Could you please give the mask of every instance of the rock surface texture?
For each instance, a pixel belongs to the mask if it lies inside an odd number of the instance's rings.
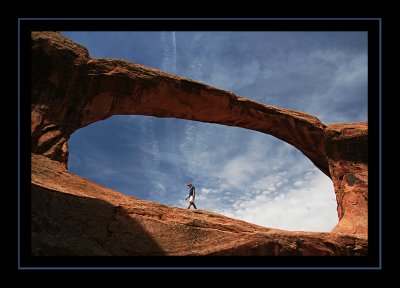
[[[325,125],[309,114],[261,104],[186,78],[176,76],[123,60],[90,58],[85,48],[56,32],[32,32],[31,142],[32,152],[32,255],[366,255],[368,251],[368,127],[367,123],[346,123]],[[331,233],[295,232],[266,228],[236,220],[203,210],[189,211],[133,198],[101,186],[67,171],[68,151],[67,141],[73,132],[94,122],[108,118],[113,115],[147,115],[159,117],[169,117],[241,127],[272,135],[296,147],[333,181],[338,205],[339,223]]]

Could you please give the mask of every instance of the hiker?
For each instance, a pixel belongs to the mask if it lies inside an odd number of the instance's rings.
[[[190,188],[189,196],[185,198],[185,200],[189,199],[189,205],[187,209],[190,209],[190,206],[193,205],[194,209],[198,209],[197,208],[194,202],[195,200],[195,188],[191,183],[186,185]]]

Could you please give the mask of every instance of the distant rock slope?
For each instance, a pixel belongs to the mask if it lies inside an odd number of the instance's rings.
[[[85,48],[56,32],[32,32],[32,88],[31,129],[32,151],[32,248],[34,253],[48,255],[247,255],[363,255],[367,254],[368,199],[368,123],[349,123],[325,125],[309,114],[261,104],[186,78],[176,76],[123,60],[90,58]],[[241,127],[272,135],[296,147],[333,181],[338,205],[339,223],[331,233],[291,232],[265,228],[204,211],[188,211],[128,197],[67,172],[68,150],[67,141],[73,132],[90,124],[117,115],[148,115],[160,117],[171,117]]]

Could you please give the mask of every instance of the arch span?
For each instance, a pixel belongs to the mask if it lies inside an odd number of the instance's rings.
[[[339,223],[333,231],[337,232],[358,233],[367,234],[368,172],[367,146],[368,130],[367,123],[355,123],[324,125],[315,117],[308,114],[258,103],[238,96],[230,92],[218,89],[193,80],[169,74],[150,68],[123,60],[90,58],[88,52],[85,48],[56,32],[32,32],[32,98],[31,127],[32,153],[41,154],[66,165],[68,160],[68,152],[67,141],[73,132],[94,122],[105,119],[113,115],[146,115],[160,117],[169,117],[241,127],[272,135],[296,147],[333,181],[338,204]]]
[[[74,132],[69,140],[69,155],[68,168],[71,172],[130,196],[163,204],[185,208],[184,193],[179,187],[185,187],[186,181],[194,181],[198,194],[198,208],[203,209],[266,227],[274,227],[278,229],[329,232],[338,222],[333,185],[329,177],[324,174],[295,148],[274,137],[246,129],[171,118],[159,118],[148,116],[122,116],[118,115],[89,125]]]

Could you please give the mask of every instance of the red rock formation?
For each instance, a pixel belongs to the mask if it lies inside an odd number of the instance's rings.
[[[55,32],[32,32],[32,118],[31,132],[33,160],[38,166],[49,165],[56,170],[62,169],[56,165],[66,166],[68,159],[67,141],[73,132],[94,122],[105,119],[113,115],[149,115],[159,117],[171,117],[241,127],[272,135],[296,147],[320,169],[332,179],[337,197],[340,222],[333,231],[359,235],[345,239],[366,239],[367,231],[367,193],[368,179],[367,142],[368,132],[366,123],[324,125],[316,118],[308,114],[261,104],[238,96],[230,92],[214,88],[199,82],[165,73],[144,66],[121,60],[90,58],[85,48]],[[38,195],[57,195],[57,191],[81,197],[57,196],[51,199],[74,199],[79,202],[105,203],[93,200],[103,200],[113,207],[120,207],[110,197],[100,198],[105,193],[115,196],[117,192],[101,187],[102,192],[86,199],[83,192],[86,188],[95,184],[64,171],[66,189],[54,185],[54,179],[46,178],[36,182],[40,168],[32,170],[34,200],[42,201]],[[217,249],[202,247],[203,251],[196,254],[219,254],[226,250],[237,254],[241,251],[245,254],[258,253],[257,249],[249,251],[241,250],[239,239],[264,239],[266,245],[282,236],[285,241],[299,237],[299,232],[288,232],[258,227],[276,233],[274,238],[258,238],[254,235],[244,237],[244,233],[236,235],[237,245]],[[41,233],[33,233],[35,239],[42,239],[34,242],[34,247],[38,249],[52,243],[49,239],[43,241],[43,217],[36,216],[36,226]],[[362,246],[363,252],[354,253],[355,246],[342,247],[339,239],[333,253],[337,255],[366,253],[366,241]],[[162,245],[162,251],[169,255],[184,255],[195,254],[182,247],[167,248]],[[304,233],[314,239],[324,240],[330,237],[338,239],[339,235],[322,233]],[[125,216],[117,219],[125,223],[132,214],[126,214],[135,201],[144,202],[136,199],[130,201],[128,206],[123,208]],[[112,251],[105,249],[88,254],[118,254],[115,246]],[[169,208],[163,206],[165,215],[179,214],[177,208]],[[58,162],[34,161],[39,157],[34,154],[43,155]],[[160,205],[153,203],[146,206],[149,212]],[[140,219],[151,218],[143,212],[136,222],[143,224]],[[205,226],[214,224],[208,216],[204,220]],[[77,247],[66,254],[80,253]],[[40,211],[43,207],[32,212],[41,215],[46,212]],[[301,256],[309,253],[296,248]],[[150,235],[155,239],[161,236],[156,232]],[[63,224],[60,218],[59,226],[62,232]],[[108,241],[108,236],[97,242]],[[272,252],[259,252],[272,256]],[[75,181],[82,184],[75,188]],[[313,250],[316,255],[324,254]],[[287,253],[278,251],[279,256]],[[236,220],[230,219],[233,226]],[[69,233],[59,232],[64,236]],[[151,225],[144,230],[152,229]],[[203,216],[208,214],[202,210]],[[264,244],[257,244],[259,248]],[[59,200],[61,207],[63,202]]]
[[[325,136],[327,143],[327,149],[326,153],[328,161],[332,181],[334,185],[338,206],[339,223],[333,230],[333,232],[342,232],[354,234],[368,234],[368,217],[367,213],[368,209],[368,123],[347,123],[345,124],[330,124],[325,130]]]
[[[167,206],[127,196],[69,173],[62,164],[41,155],[32,154],[32,255],[258,255],[262,256],[291,255],[366,255],[368,246],[366,237],[332,233],[292,232],[258,226],[203,210],[190,210]]]

